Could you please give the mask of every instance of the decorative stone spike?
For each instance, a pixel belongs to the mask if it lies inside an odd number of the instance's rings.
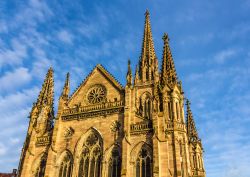
[[[164,46],[163,50],[162,67],[161,78],[161,82],[163,86],[167,84],[170,86],[173,86],[178,83],[177,82],[178,80],[175,68],[174,63],[171,52],[169,44],[169,38],[167,34],[165,32],[163,36]]]

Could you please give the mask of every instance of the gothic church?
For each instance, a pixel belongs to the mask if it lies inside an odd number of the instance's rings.
[[[163,40],[163,51],[161,69],[159,73],[158,62],[154,47],[149,16],[150,12],[146,11],[141,55],[133,77],[129,61],[126,79],[126,84],[124,88],[100,63],[96,66],[71,96],[70,94],[70,77],[68,73],[65,82],[59,101],[57,115],[54,114],[53,105],[54,90],[53,69],[49,69],[38,97],[31,110],[28,130],[21,154],[18,172],[18,177],[205,177],[203,158],[203,148],[197,132],[191,110],[189,101],[185,99],[181,83],[178,79],[170,49],[168,35],[164,33]],[[186,105],[186,117],[184,111]]]

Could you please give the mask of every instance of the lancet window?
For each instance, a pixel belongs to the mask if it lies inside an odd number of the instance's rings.
[[[181,141],[179,144],[180,151],[180,155],[181,159],[180,157],[181,165],[181,176],[184,177],[184,172],[185,174],[184,169],[184,164],[183,159],[184,161],[183,153],[183,149]]]
[[[136,161],[136,177],[152,177],[152,164],[151,153],[144,147],[143,146],[139,153]]]
[[[35,177],[44,177],[45,170],[46,164],[46,158],[44,155],[41,159],[40,163],[35,172]]]
[[[102,155],[101,140],[99,137],[99,136],[92,132],[88,137],[85,142],[82,150],[80,162],[79,166],[78,177],[100,177],[101,175],[101,169]]]
[[[150,98],[146,98],[144,102],[144,116],[146,119],[150,119],[151,117],[151,103]]]
[[[70,155],[68,154],[66,154],[62,161],[61,161],[59,173],[59,177],[71,177],[72,171],[72,166],[73,162],[72,164],[73,161]]]
[[[121,177],[121,159],[120,154],[117,148],[115,148],[112,150],[112,154],[111,157],[109,161],[108,173],[108,177]]]
[[[149,94],[147,93],[148,94],[144,94],[140,97],[139,102],[139,107],[138,111],[139,115],[146,119],[151,119],[152,109],[152,104]]]
[[[171,120],[171,103],[169,101],[167,104],[168,108],[167,106],[168,110],[169,120]]]

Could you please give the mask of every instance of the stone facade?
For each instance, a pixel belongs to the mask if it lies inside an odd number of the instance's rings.
[[[141,54],[134,78],[128,61],[127,83],[124,88],[102,65],[98,64],[70,97],[70,81],[69,74],[67,74],[64,87],[59,100],[57,115],[54,115],[53,104],[54,87],[53,82],[53,71],[51,67],[47,74],[39,96],[30,113],[30,121],[26,139],[22,150],[18,172],[19,177],[205,177],[205,173],[203,161],[203,148],[197,132],[191,110],[189,101],[186,101],[187,110],[186,119],[184,113],[184,94],[181,83],[177,77],[167,35],[162,36],[164,43],[161,73],[158,68],[158,60],[155,53],[148,10],[145,15],[145,24]]]

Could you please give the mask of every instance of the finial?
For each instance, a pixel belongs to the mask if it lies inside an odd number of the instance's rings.
[[[169,42],[169,38],[167,33],[164,33],[163,38],[162,39],[164,40],[164,44],[165,43]]]
[[[189,108],[191,104],[189,100],[189,99],[186,99],[186,104]]]
[[[69,79],[69,75],[70,76],[69,72],[67,72],[66,76],[66,80],[68,83]],[[66,83],[65,82],[65,84],[66,84]]]
[[[126,76],[127,81],[127,85],[129,85],[129,87],[132,83],[132,73],[130,63],[130,59],[128,59],[128,65],[127,78]]]
[[[149,10],[147,8],[145,14],[146,17],[149,16]]]

